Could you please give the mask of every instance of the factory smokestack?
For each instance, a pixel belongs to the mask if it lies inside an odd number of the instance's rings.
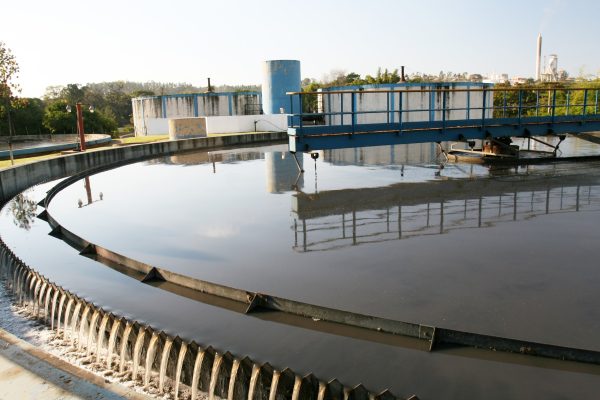
[[[538,34],[537,43],[536,65],[536,76],[535,74],[536,81],[540,81],[541,79],[541,60],[542,42],[542,38],[541,34],[542,33]]]

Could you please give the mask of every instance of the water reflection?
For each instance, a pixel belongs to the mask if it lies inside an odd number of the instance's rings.
[[[439,156],[439,146],[435,143],[416,143],[418,144],[396,145],[373,147],[354,148],[327,150],[323,150],[323,159],[327,162],[333,165],[375,165],[392,166],[409,164],[414,165],[429,163],[437,161]]]
[[[98,193],[98,197],[95,201],[93,198],[92,192],[91,181],[89,176],[84,177],[84,184],[86,195],[87,202],[88,203],[84,204],[82,198],[78,199],[78,208],[80,208],[88,206],[94,203],[94,202],[101,201],[104,199],[104,195],[102,191]]]
[[[265,166],[267,178],[266,180],[267,192],[272,193],[283,193],[292,190],[302,190],[304,183],[304,176],[300,172],[298,167],[303,168],[303,157],[298,157],[298,164],[297,165],[292,154],[288,152],[275,151],[265,153]]]
[[[183,152],[173,156],[149,161],[149,163],[159,163],[171,165],[176,165],[191,166],[205,164],[213,164],[213,172],[216,172],[216,163],[224,163],[231,164],[243,161],[247,161],[264,159],[266,153],[250,149],[239,149],[237,150],[226,150],[203,152],[193,151],[195,152]]]
[[[299,252],[323,251],[364,244],[404,239],[420,236],[443,234],[459,229],[468,229],[488,227],[507,221],[520,221],[547,214],[600,210],[600,180],[597,176],[586,178],[541,179],[530,182],[522,181],[450,181],[395,185],[380,188],[327,191],[310,195],[299,192],[292,196],[294,244],[293,249]]]
[[[27,192],[23,192],[15,197],[10,203],[8,207],[9,212],[13,217],[13,223],[21,229],[30,230],[32,225],[35,221],[37,213],[37,205],[35,201],[27,196]]]

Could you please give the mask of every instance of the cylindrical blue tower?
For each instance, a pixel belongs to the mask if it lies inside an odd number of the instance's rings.
[[[284,113],[299,113],[300,109],[299,96],[287,96],[285,92],[299,92],[301,89],[301,82],[300,61],[296,60],[270,60],[264,62],[263,71],[262,98],[264,114],[279,114],[283,110]]]

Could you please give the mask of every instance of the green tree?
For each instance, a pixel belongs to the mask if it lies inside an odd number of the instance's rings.
[[[44,103],[41,99],[35,98],[20,98],[13,101],[11,105],[13,117],[12,120],[14,134],[19,135],[36,134],[49,133],[42,125],[44,113]]]
[[[12,136],[13,132],[11,116],[11,103],[14,99],[14,93],[19,91],[19,87],[14,81],[17,77],[19,70],[19,66],[14,56],[5,43],[0,41],[0,98],[4,106],[4,113],[6,118],[7,124],[6,126],[8,135]]]
[[[314,113],[318,112],[318,94],[307,94],[302,96],[302,106],[303,112],[308,113]],[[314,81],[312,81],[302,88],[302,92],[316,92],[323,85]]]
[[[77,133],[77,126],[76,113],[74,109],[69,113],[66,109],[67,103],[64,99],[53,102],[47,106],[43,119],[43,124],[52,134],[67,133]],[[105,111],[101,110],[96,110],[92,113],[85,106],[83,108],[84,131],[87,133],[112,133],[116,131],[118,126],[114,117]]]

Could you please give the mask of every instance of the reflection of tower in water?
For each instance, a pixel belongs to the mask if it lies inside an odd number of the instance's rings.
[[[304,183],[303,174],[299,174],[298,167],[292,154],[288,152],[267,152],[265,154],[267,191],[270,193],[280,193],[302,188]],[[297,160],[302,168],[303,163],[302,156],[300,155]]]

